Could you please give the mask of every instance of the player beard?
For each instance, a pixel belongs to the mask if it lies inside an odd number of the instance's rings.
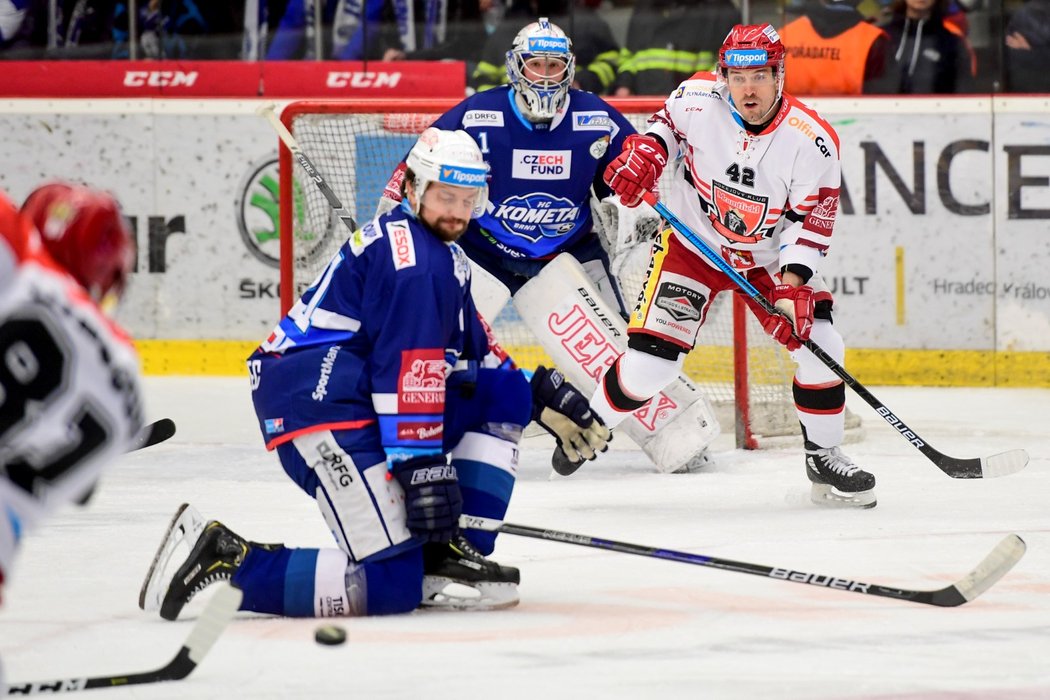
[[[432,224],[431,228],[435,235],[441,240],[445,242],[456,242],[465,232],[469,222],[466,220],[453,217],[440,217]]]

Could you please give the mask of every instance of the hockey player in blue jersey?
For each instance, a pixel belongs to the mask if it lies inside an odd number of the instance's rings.
[[[477,143],[491,170],[489,204],[482,216],[472,222],[460,243],[472,260],[498,278],[513,294],[558,253],[568,251],[581,262],[603,293],[623,307],[614,286],[609,284],[609,258],[594,230],[591,200],[599,201],[612,193],[602,179],[603,170],[622,146],[624,138],[637,130],[617,111],[595,94],[571,88],[576,67],[571,41],[560,28],[543,18],[521,29],[506,57],[510,84],[477,93],[442,115],[432,124],[441,129],[464,129]],[[394,202],[399,201],[400,184],[406,164],[400,163],[383,196]]]
[[[603,447],[609,433],[591,417],[586,399],[555,372],[540,368],[530,381],[492,348],[470,294],[470,266],[456,241],[485,204],[487,167],[475,142],[463,132],[428,128],[409,154],[402,205],[354,232],[273,333],[248,360],[254,404],[267,449],[275,450],[285,471],[317,504],[339,548],[299,549],[249,542],[215,520],[205,523],[192,507],[180,508],[154,560],[140,596],[140,606],[173,620],[196,593],[217,580],[228,579],[245,593],[241,609],[296,617],[391,614],[426,606],[497,608],[516,604],[519,570],[487,560],[496,539],[492,532],[458,531],[460,514],[502,519],[512,492],[522,429],[534,417],[586,454]],[[194,544],[187,560],[172,574],[167,564],[182,539]],[[477,595],[456,598],[450,583],[470,586]]]

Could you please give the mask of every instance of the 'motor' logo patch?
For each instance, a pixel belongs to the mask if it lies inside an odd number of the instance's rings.
[[[704,296],[681,285],[670,283],[662,283],[659,289],[654,303],[658,307],[666,311],[677,321],[695,321],[700,319],[701,311],[706,300]]]

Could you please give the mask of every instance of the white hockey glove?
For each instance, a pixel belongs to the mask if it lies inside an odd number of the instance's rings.
[[[567,458],[574,462],[594,459],[597,453],[608,449],[608,443],[611,439],[611,432],[592,411],[586,398],[557,370],[538,366],[532,378],[531,383],[533,398],[533,419],[553,435]]]

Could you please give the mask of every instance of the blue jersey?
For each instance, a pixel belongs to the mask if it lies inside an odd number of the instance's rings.
[[[611,193],[602,178],[606,166],[621,153],[623,140],[636,129],[618,112],[593,93],[570,89],[568,104],[550,124],[532,124],[521,114],[509,85],[474,94],[440,117],[432,126],[450,130],[463,129],[475,139],[491,169],[488,211],[468,227],[466,242],[477,248],[489,249],[497,255],[515,259],[550,258],[592,232],[591,190],[600,200]]]
[[[261,430],[269,450],[302,434],[323,430],[357,430],[360,448],[385,449],[388,455],[413,455],[442,452],[446,375],[459,362],[484,359],[489,344],[470,295],[470,266],[460,246],[441,242],[405,209],[399,208],[377,218],[352,234],[321,274],[248,361],[254,403]]]

